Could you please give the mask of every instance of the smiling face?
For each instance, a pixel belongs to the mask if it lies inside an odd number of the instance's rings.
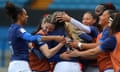
[[[28,17],[27,12],[24,8],[22,11],[23,12],[18,15],[18,19],[20,20],[23,25],[27,23]]]
[[[42,29],[44,29],[44,31],[51,32],[55,29],[55,25],[50,23],[45,23],[42,25]]]
[[[82,23],[86,25],[91,25],[95,23],[96,22],[96,18],[95,20],[92,15],[89,13],[85,13],[82,20]]]
[[[99,23],[102,27],[106,25],[108,25],[109,21],[109,16],[110,18],[109,11],[107,10],[103,12],[103,13],[100,17]]]

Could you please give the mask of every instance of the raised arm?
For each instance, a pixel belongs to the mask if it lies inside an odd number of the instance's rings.
[[[83,24],[79,21],[71,17],[65,13],[62,15],[58,15],[56,16],[57,20],[64,21],[72,22],[70,23],[82,30],[87,33],[90,33],[91,32],[90,27]]]
[[[71,24],[72,24],[77,27],[81,30],[87,33],[90,33],[91,32],[90,27],[83,24],[79,21],[73,18],[70,18],[70,20]]]

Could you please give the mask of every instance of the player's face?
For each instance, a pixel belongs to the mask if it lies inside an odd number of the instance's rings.
[[[28,17],[27,13],[25,9],[23,9],[23,11],[21,15],[21,18],[20,19],[23,24],[26,24],[28,19]]]
[[[51,32],[55,29],[55,25],[54,25],[50,23],[46,23],[42,25],[42,29],[43,29],[47,32]]]
[[[96,20],[94,19],[90,13],[85,13],[82,20],[82,23],[86,25],[90,25],[94,24]]]
[[[46,26],[48,27],[48,32],[51,32],[55,29],[55,25],[54,25],[50,23]]]
[[[102,26],[104,26],[108,24],[109,22],[109,11],[107,10],[105,11],[104,11],[102,15],[100,17],[99,24]]]
[[[104,6],[103,5],[100,5],[96,6],[95,10],[95,14],[98,16],[102,15],[102,14],[104,10]]]

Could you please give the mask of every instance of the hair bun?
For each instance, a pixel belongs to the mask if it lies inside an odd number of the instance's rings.
[[[5,11],[9,17],[11,17],[15,22],[17,18],[17,15],[21,13],[22,12],[22,8],[18,7],[13,4],[9,2],[7,2],[5,6]]]
[[[5,8],[5,10],[8,15],[8,16],[12,16],[15,12],[16,10],[16,6],[9,2],[7,2]]]

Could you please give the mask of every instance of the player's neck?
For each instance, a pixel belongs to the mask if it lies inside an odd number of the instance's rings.
[[[23,26],[23,23],[22,22],[18,20],[16,23],[17,24],[21,26]]]

